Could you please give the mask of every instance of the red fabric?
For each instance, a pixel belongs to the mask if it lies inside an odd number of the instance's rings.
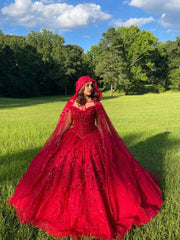
[[[45,144],[40,153],[38,153],[32,161],[28,169],[18,184],[14,193],[7,203],[13,205],[17,213],[18,219],[23,223],[30,223],[43,229],[51,235],[61,239],[69,235],[76,239],[84,235],[97,238],[106,239],[123,238],[125,234],[133,225],[137,226],[148,222],[160,210],[162,202],[161,190],[147,170],[142,167],[131,154],[117,133],[100,102],[94,101],[94,105],[89,107],[84,110],[79,109],[73,105],[74,101],[73,96],[65,106],[55,130]]]

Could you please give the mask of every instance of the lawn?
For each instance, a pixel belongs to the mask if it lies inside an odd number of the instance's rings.
[[[149,94],[132,96],[116,95],[112,98],[105,94],[102,103],[112,122],[121,137],[127,146],[142,166],[151,170],[159,174],[162,178],[160,184],[163,194],[164,203],[160,212],[147,224],[136,228],[132,228],[130,232],[126,234],[125,240],[180,240],[179,207],[180,174],[180,93],[167,92],[162,94]],[[7,206],[7,200],[13,193],[17,184],[27,169],[32,159],[42,148],[43,144],[55,127],[62,109],[69,97],[55,97],[47,97],[24,99],[0,98],[0,121],[1,125],[0,132],[0,231],[0,240],[45,240],[56,239],[49,236],[41,230],[30,225],[24,225],[18,222],[16,215],[12,206]]]

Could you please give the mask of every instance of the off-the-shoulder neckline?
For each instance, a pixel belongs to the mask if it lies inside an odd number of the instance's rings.
[[[79,111],[84,111],[92,107],[95,107],[95,103],[94,105],[92,105],[88,107],[84,108],[86,109],[81,109],[73,105],[71,106],[74,107],[76,109],[81,110]]]

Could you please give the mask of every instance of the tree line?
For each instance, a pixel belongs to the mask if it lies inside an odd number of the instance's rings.
[[[147,92],[162,92],[171,89],[180,90],[180,39],[178,36],[175,41],[169,41],[162,43],[150,32],[142,30],[135,26],[128,27],[110,28],[105,32],[97,45],[93,45],[90,50],[85,53],[81,47],[76,45],[65,44],[64,38],[57,34],[53,34],[51,31],[44,29],[40,32],[31,31],[27,36],[4,35],[0,30],[0,96],[9,97],[27,97],[48,95],[71,94],[74,90],[76,80],[83,75],[87,75],[95,78],[102,89],[111,89],[111,95],[113,91],[122,91],[126,94],[139,94]]]

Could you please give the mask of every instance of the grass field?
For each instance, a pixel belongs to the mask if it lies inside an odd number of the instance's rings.
[[[165,93],[161,94],[149,94],[134,96],[129,96],[117,95],[111,98],[105,94],[102,102],[116,129],[123,140],[132,153],[143,167],[147,168],[159,174],[162,178],[160,184],[163,194],[164,203],[160,212],[147,224],[133,229],[125,235],[125,240],[180,240],[180,234],[179,207],[180,172],[180,93]],[[60,113],[68,98],[62,97],[40,97],[42,98],[20,99],[12,99],[0,98],[0,122],[1,126],[0,131],[0,240],[45,240],[56,239],[49,236],[41,230],[30,225],[24,225],[18,222],[16,215],[12,207],[7,206],[7,200],[13,193],[18,182],[27,169],[34,156],[39,152],[45,141],[56,125]]]

